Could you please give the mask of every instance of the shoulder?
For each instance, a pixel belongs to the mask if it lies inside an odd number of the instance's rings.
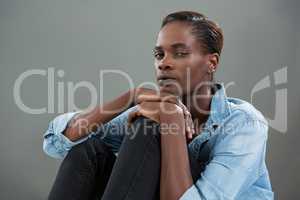
[[[268,127],[268,123],[266,119],[261,112],[257,109],[250,103],[241,99],[228,97],[227,99],[228,105],[230,111],[228,116],[223,120],[223,126],[226,133],[230,134],[243,136],[250,135],[255,138],[267,139]]]
[[[215,153],[222,153],[226,152],[235,155],[246,155],[249,153],[260,154],[264,149],[267,141],[268,135],[268,126],[267,121],[264,117],[261,112],[257,110],[254,106],[247,102],[243,100],[238,99],[228,98],[229,107],[230,111],[226,118],[222,119],[222,125],[216,130],[216,134],[213,141],[215,147],[213,151]]]
[[[250,103],[244,100],[238,98],[234,98],[228,97],[230,98],[227,98],[230,111],[230,115],[228,117],[235,120],[238,119],[249,121],[257,121],[268,126],[268,123],[266,119],[261,112]]]

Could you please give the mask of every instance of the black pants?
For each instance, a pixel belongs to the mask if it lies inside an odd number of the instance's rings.
[[[102,140],[97,135],[91,138],[82,143],[75,146],[70,150],[60,167],[55,181],[49,195],[49,200],[146,200],[159,200],[160,166],[160,143],[159,124],[151,120],[144,117],[139,117],[134,123],[124,138],[117,158]],[[190,154],[189,156],[192,174],[194,182],[198,179],[203,168],[203,162],[196,159]]]

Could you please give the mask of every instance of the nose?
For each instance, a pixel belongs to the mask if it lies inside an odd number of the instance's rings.
[[[158,64],[158,69],[163,71],[165,70],[169,70],[173,69],[173,66],[170,57],[169,59],[167,55],[166,54],[163,58],[163,59],[160,60]]]

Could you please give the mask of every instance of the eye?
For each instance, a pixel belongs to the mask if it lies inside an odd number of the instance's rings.
[[[165,55],[161,52],[154,52],[154,54],[153,54],[156,59],[159,60],[163,58],[164,56]]]
[[[184,52],[175,52],[175,56],[178,57],[184,57],[188,55],[190,53]]]

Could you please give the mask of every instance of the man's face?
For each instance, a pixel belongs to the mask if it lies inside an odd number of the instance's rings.
[[[167,92],[179,96],[183,96],[192,95],[192,92],[204,82],[210,80],[207,73],[208,69],[208,60],[206,55],[201,52],[201,45],[190,32],[190,26],[182,22],[170,22],[161,29],[158,35],[156,45],[154,49],[156,76],[160,91]]]

